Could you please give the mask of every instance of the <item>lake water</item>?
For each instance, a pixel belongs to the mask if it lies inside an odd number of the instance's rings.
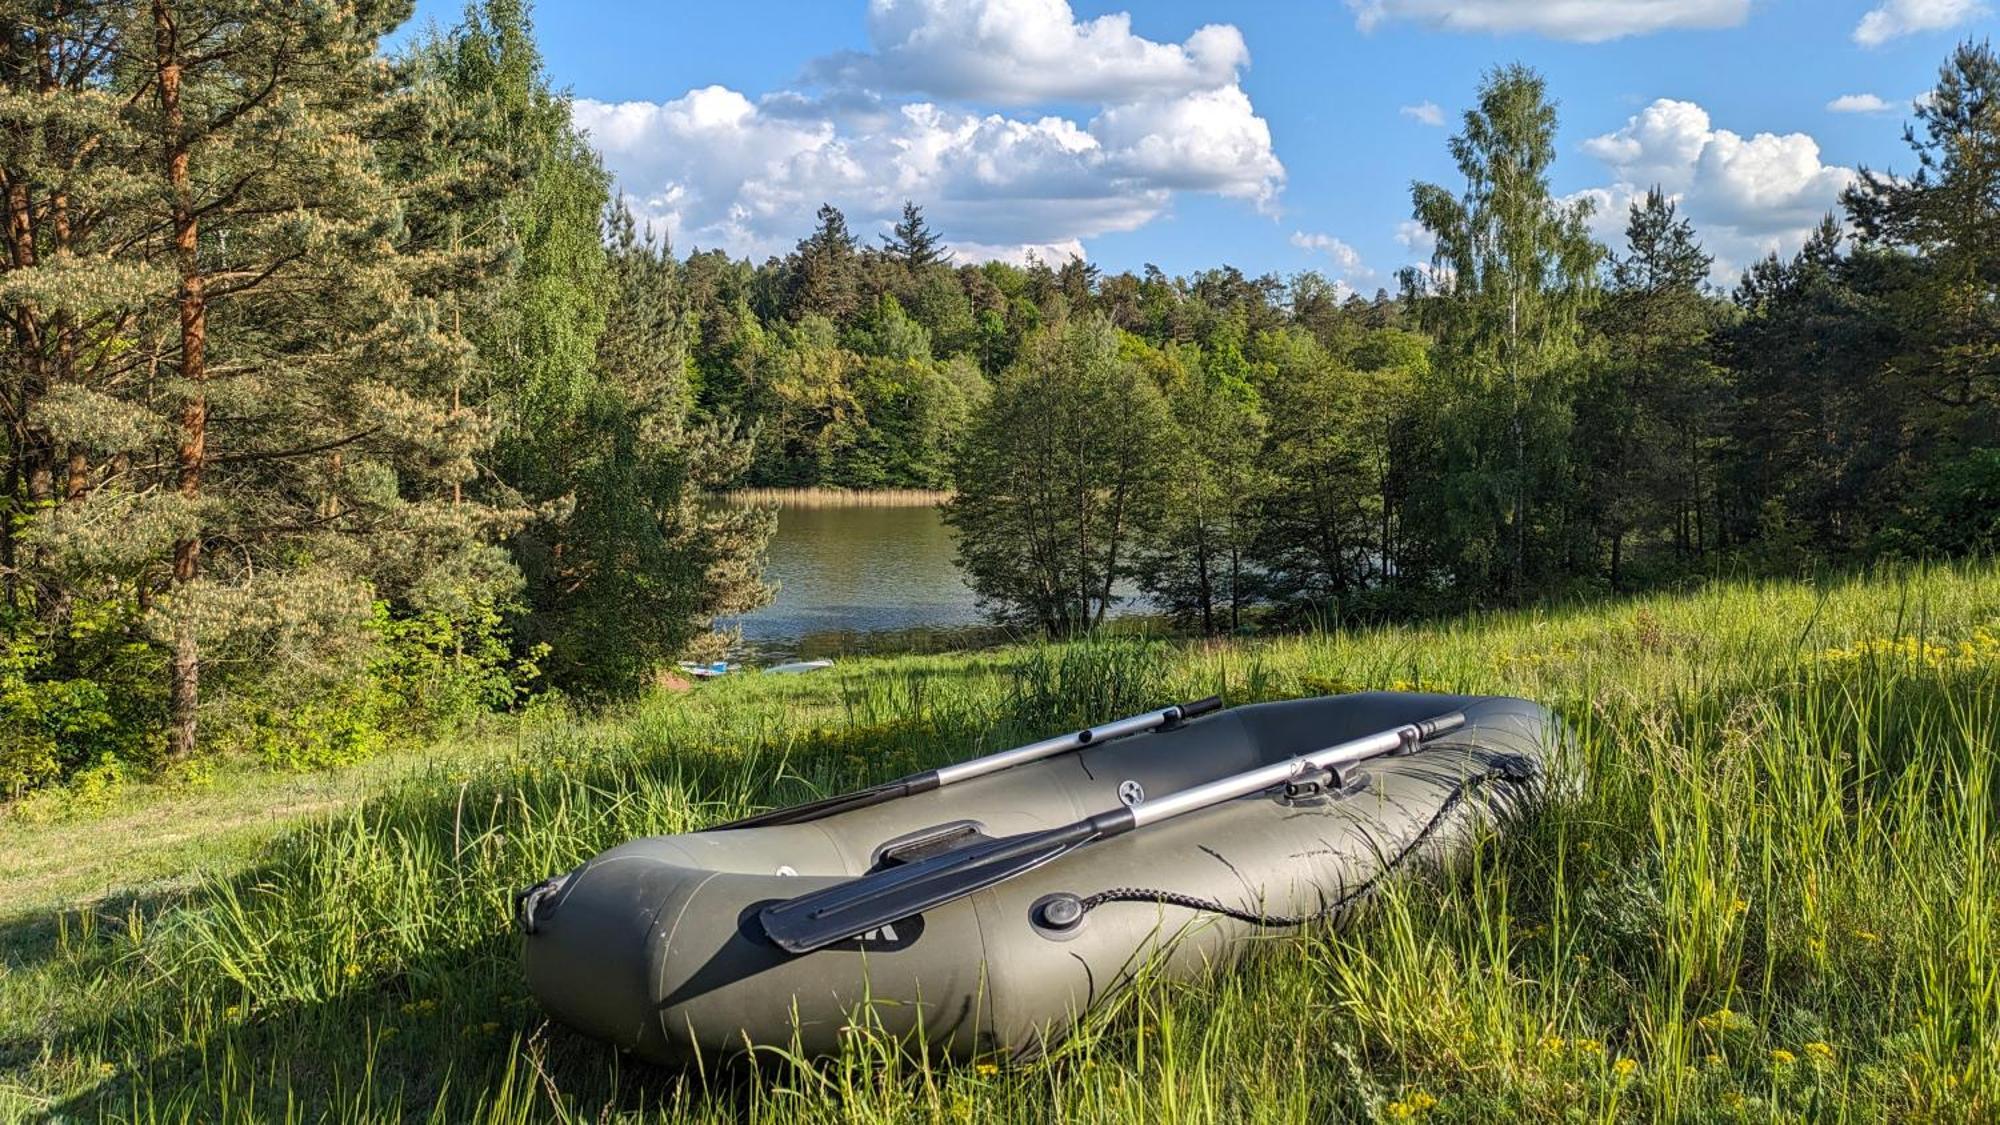
[[[779,503],[777,528],[768,550],[766,578],[779,586],[774,602],[746,616],[719,624],[740,626],[749,659],[812,658],[860,652],[902,651],[944,647],[978,639],[985,622],[953,561],[954,540],[936,508],[928,504],[828,506]]]

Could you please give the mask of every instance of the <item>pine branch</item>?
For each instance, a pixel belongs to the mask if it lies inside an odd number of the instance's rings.
[[[378,425],[344,437],[312,445],[283,450],[252,453],[229,454],[205,458],[205,464],[236,464],[288,459],[327,452],[359,442],[379,432],[383,428]]]

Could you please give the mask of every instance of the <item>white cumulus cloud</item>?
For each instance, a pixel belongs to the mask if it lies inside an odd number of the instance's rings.
[[[1440,30],[1502,34],[1526,32],[1569,41],[1596,42],[1675,29],[1709,29],[1741,25],[1748,16],[1751,0],[1346,0],[1360,28],[1366,32],[1387,21],[1407,20]]]
[[[1865,13],[1852,32],[1855,43],[1870,47],[1878,46],[1892,39],[1921,32],[1948,29],[1987,15],[1992,10],[1984,0],[1884,0],[1877,7]]]
[[[1873,114],[1894,111],[1898,106],[1872,93],[1842,95],[1828,102],[1826,107],[1830,112],[1854,114]]]
[[[1364,285],[1375,284],[1378,280],[1378,271],[1367,266],[1361,254],[1353,246],[1338,238],[1324,233],[1296,231],[1289,238],[1290,244],[1310,253],[1323,255],[1330,260],[1332,277],[1337,295],[1343,299],[1354,294]]]
[[[1794,252],[1826,212],[1838,212],[1838,196],[1857,176],[1852,168],[1824,163],[1817,140],[1805,133],[1743,135],[1713,126],[1706,110],[1691,102],[1659,99],[1631,118],[1622,129],[1585,141],[1584,150],[1608,164],[1617,181],[1582,193],[1598,206],[1593,224],[1601,240],[1621,248],[1629,204],[1655,185],[1676,199],[1717,261],[1717,279],[1730,279],[1745,266],[1770,252]]]
[[[1398,113],[1427,126],[1442,126],[1444,122],[1442,109],[1435,103],[1427,100],[1416,104],[1401,106]]]
[[[1436,248],[1436,235],[1416,219],[1404,219],[1397,224],[1394,235],[1397,242],[1417,255],[1428,258]]]
[[[1234,84],[1165,100],[1149,100],[1109,107],[1091,122],[1088,130],[1104,144],[1111,169],[1146,184],[1269,201],[1283,178],[1283,169],[1272,149],[1268,124],[1256,115],[1246,94]]]
[[[1231,84],[1250,58],[1241,33],[1231,25],[1206,25],[1180,44],[1157,42],[1132,34],[1129,13],[1115,13],[1079,22],[1066,0],[871,0],[867,20],[872,52],[842,52],[810,63],[807,76],[823,84],[1013,104],[1032,104],[1054,101],[1102,102],[1184,94]]]
[[[679,249],[718,247],[751,258],[785,251],[808,230],[822,201],[840,206],[858,231],[885,230],[906,198],[922,204],[961,260],[1070,257],[1091,237],[1140,227],[1168,209],[1176,193],[1211,193],[1272,209],[1286,177],[1268,129],[1237,80],[1249,57],[1240,33],[1228,25],[1203,27],[1178,45],[1135,36],[1124,13],[1079,22],[1065,0],[872,0],[869,17],[872,52],[848,52],[807,65],[808,91],[780,90],[757,98],[718,85],[662,102],[576,100],[572,110],[639,215],[667,233]],[[994,106],[1048,105],[1050,113],[995,111]],[[1094,107],[1088,116],[1066,116],[1077,102]]]

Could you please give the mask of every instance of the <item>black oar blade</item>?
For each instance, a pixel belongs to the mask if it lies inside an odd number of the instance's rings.
[[[932,772],[885,783],[849,793],[832,796],[792,806],[772,810],[709,827],[703,831],[720,831],[803,823],[840,813],[881,804],[913,794],[937,788],[936,773]]]
[[[978,842],[913,863],[868,874],[764,908],[759,914],[760,924],[773,942],[791,953],[809,952],[904,919],[1036,869],[1096,837],[1101,831],[1094,819],[1049,830]]]

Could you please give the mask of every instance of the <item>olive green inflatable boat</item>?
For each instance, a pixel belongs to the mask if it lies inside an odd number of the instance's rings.
[[[1543,707],[1520,699],[1408,693],[1368,693],[1221,709],[1217,700],[1180,705],[703,832],[632,840],[519,895],[527,978],[542,1006],[562,1023],[660,1062],[775,1047],[831,1054],[856,1021],[956,1057],[1033,1054],[1142,968],[1184,978],[1229,964],[1252,937],[1346,914],[1386,875],[1411,862],[1461,853],[1481,818],[1497,823],[1535,792],[1563,738],[1559,724]]]

